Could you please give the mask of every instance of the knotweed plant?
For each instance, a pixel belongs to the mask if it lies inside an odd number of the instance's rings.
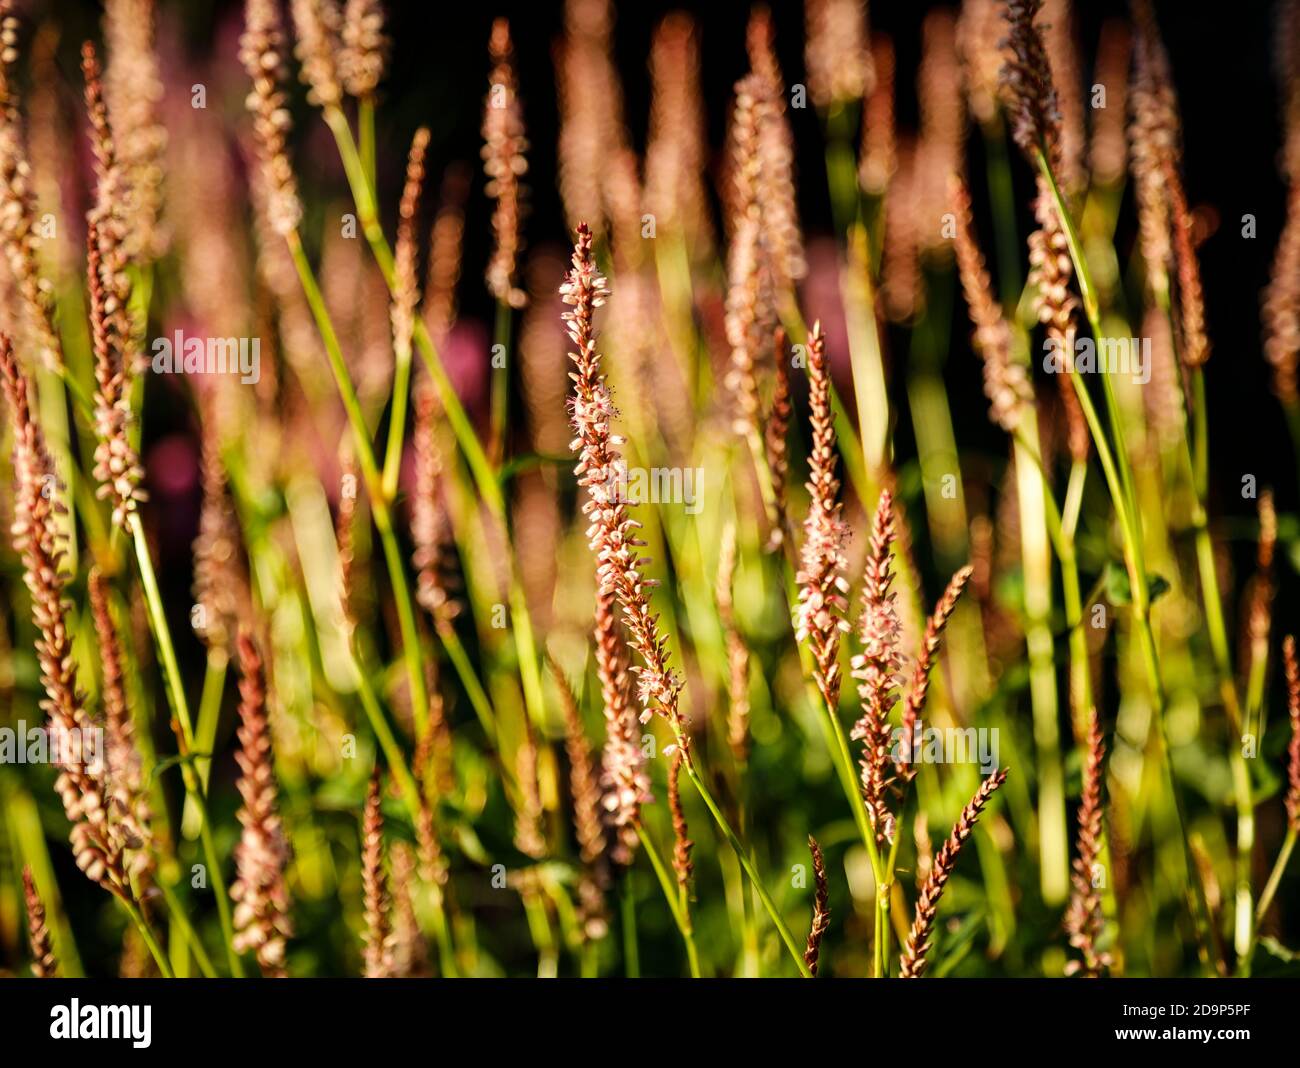
[[[424,27],[424,7],[371,0],[248,0],[238,7],[108,0],[100,28],[47,5],[0,3],[0,455],[6,468],[0,580],[0,970],[6,974],[195,977],[1090,977],[1295,974],[1300,953],[1300,667],[1292,637],[1300,383],[1300,13],[1283,0],[1275,30],[1240,16],[1276,44],[1280,134],[1238,187],[1196,78],[1213,64],[1221,94],[1241,68],[1145,0],[1107,18],[1068,0],[953,0],[949,9],[869,11],[866,0],[806,0],[800,17],[759,4],[730,18],[698,2],[649,23],[610,0],[563,0],[562,18],[484,10]],[[1259,275],[1266,289],[1234,308],[1234,288]],[[1249,204],[1276,163],[1278,195]],[[1255,136],[1254,100],[1235,112]]]

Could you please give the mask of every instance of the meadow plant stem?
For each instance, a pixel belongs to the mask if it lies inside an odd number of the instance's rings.
[[[678,930],[682,937],[687,954],[691,977],[700,978],[699,962],[690,915],[683,895],[679,893],[679,888],[666,866],[654,842],[639,819],[636,826],[638,836],[650,861]]]
[[[886,461],[889,426],[888,394],[875,310],[873,288],[869,270],[869,251],[866,230],[856,222],[849,230],[846,252],[847,262],[841,272],[841,288],[849,337],[850,363],[858,416],[858,434],[860,438],[864,469],[868,482],[867,491],[873,498],[878,487],[874,483]]]
[[[232,976],[242,977],[242,965],[235,949],[231,909],[214,842],[204,792],[193,767],[194,739],[193,725],[142,522],[138,511],[132,511],[128,520],[135,547],[147,606],[170,698],[179,728],[182,749],[180,767],[187,795],[187,803],[194,805],[199,813],[199,836],[215,898]]]
[[[440,628],[438,636],[465,690],[472,707],[491,745],[499,750],[499,730],[494,709],[487,694],[475,673],[459,636],[451,626]]]
[[[195,764],[202,787],[206,791],[209,783],[211,755],[214,749],[229,658],[224,649],[216,644],[209,649],[207,658],[197,724],[196,755]]]
[[[416,316],[414,322],[416,343],[438,393],[444,411],[478,488],[495,515],[504,515],[504,499],[492,465],[448,376],[421,316]],[[325,108],[324,117],[335,139],[367,242],[391,292],[394,285],[394,257],[378,219],[372,186],[367,182],[346,118],[338,108]]]
[[[1054,658],[1054,637],[1051,625],[1052,599],[1051,551],[1046,502],[1052,491],[1025,453],[1025,447],[1017,440],[1015,444],[1017,489],[1021,513],[1021,553],[1024,578],[1025,641],[1029,660],[1030,690],[1039,792],[1039,865],[1040,887],[1045,903],[1055,906],[1064,902],[1068,894],[1069,851],[1064,782],[1059,739],[1057,685]],[[1027,408],[1021,422],[1029,424],[1024,435],[1031,440],[1037,436],[1035,413]]]
[[[393,396],[382,476],[382,489],[385,500],[391,504],[396,497],[400,475],[409,403],[412,357],[410,344],[404,344],[397,347],[395,354]]]
[[[1292,825],[1288,830],[1270,875],[1260,896],[1254,918],[1256,926],[1262,922],[1271,906],[1272,902],[1296,844],[1300,829]]]
[[[1144,561],[1141,528],[1117,400],[1108,375],[1101,376],[1119,460],[1117,465],[1091,399],[1077,371],[1070,374],[1101,461],[1123,533],[1132,594],[1133,614],[1153,701],[1158,734],[1183,852],[1189,889],[1188,900],[1202,963],[1208,966],[1214,955],[1205,890],[1188,838],[1185,808],[1173,764],[1165,719],[1165,697],[1156,643],[1150,619],[1149,583]],[[1039,171],[1049,187],[1073,263],[1087,320],[1095,338],[1100,342],[1105,336],[1100,319],[1097,295],[1072,216],[1041,146],[1035,151]]]
[[[1205,616],[1219,688],[1229,725],[1228,751],[1237,821],[1237,839],[1234,872],[1235,892],[1234,948],[1240,962],[1248,955],[1254,943],[1254,910],[1252,901],[1251,866],[1255,836],[1255,819],[1250,774],[1242,748],[1246,729],[1231,661],[1225,611],[1219,587],[1218,575],[1207,512],[1209,450],[1207,400],[1202,366],[1190,370],[1193,392],[1192,439],[1189,458],[1194,488],[1194,525],[1198,567],[1205,608]]]
[[[1253,914],[1250,940],[1244,952],[1239,954],[1236,972],[1238,978],[1250,977],[1252,971],[1252,959],[1259,937],[1259,929],[1270,908],[1295,847],[1300,829],[1293,825],[1289,828]]]
[[[859,108],[844,102],[835,102],[824,112],[823,118],[826,135],[825,155],[829,196],[831,202],[833,218],[837,233],[843,235],[848,232],[858,214],[859,191],[854,136],[858,123]]]
[[[396,779],[413,825],[418,821],[420,812],[419,792],[399,744],[385,716],[354,646],[352,653],[358,695],[365,714],[391,772]]]
[[[412,600],[402,555],[393,528],[391,511],[384,492],[364,416],[349,374],[333,324],[297,231],[293,230],[285,237],[303,290],[324,345],[353,433],[353,439],[362,473],[370,494],[372,516],[379,535],[395,599],[408,677],[413,718],[418,730],[422,731],[427,721],[428,702]]]
[[[836,709],[830,706],[819,688],[813,680],[815,667],[812,655],[806,644],[796,639],[795,643],[801,662],[802,676],[805,680],[805,688],[813,705],[824,713],[821,719],[827,738],[827,746],[874,873],[878,879],[881,871],[881,860],[874,830],[868,817],[847,734]],[[787,538],[783,547],[784,577],[785,581],[787,618],[791,618],[793,607],[799,600],[796,576],[798,569],[793,538]]]
[[[504,533],[508,533],[508,520],[504,493],[495,471],[448,376],[421,315],[414,319],[415,339],[476,485],[491,514]],[[394,285],[394,256],[377,218],[373,189],[366,179],[346,117],[336,106],[324,110],[325,119],[335,138],[368,244],[391,292]],[[517,562],[513,553],[509,555],[510,573],[510,612],[526,703],[531,721],[539,727],[545,723],[545,708],[538,650],[527,605],[519,582]]]
[[[798,945],[767,890],[748,853],[721,811],[698,773],[688,749],[684,766],[691,780],[756,890],[778,933],[787,950],[795,961],[801,975],[806,978],[811,978],[811,973],[804,961],[802,947]],[[678,744],[683,744],[679,735]]]
[[[170,918],[180,932],[185,944],[193,955],[205,978],[217,978],[216,971],[206,950],[188,918],[184,905],[177,897],[173,889],[163,880],[158,880],[156,884],[162,894],[169,911]]]
[[[370,187],[374,189],[376,178],[376,161],[375,112],[373,97],[368,94],[358,102],[358,129],[359,151],[362,166]]]
[[[209,650],[206,663],[203,687],[201,694],[194,751],[196,768],[201,788],[206,793],[209,783],[211,759],[218,726],[229,655],[219,646],[214,645]],[[182,816],[182,834],[191,839],[196,836],[199,819],[198,809],[187,799]]]
[[[141,912],[139,907],[134,901],[119,899],[128,913],[155,962],[163,978],[176,978],[166,955],[161,948],[152,930]]]

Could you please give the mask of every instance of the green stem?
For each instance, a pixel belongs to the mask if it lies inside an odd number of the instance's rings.
[[[1293,823],[1289,828],[1278,856],[1263,891],[1260,896],[1255,915],[1255,920],[1257,925],[1263,921],[1270,907],[1297,841],[1299,829]]]
[[[200,969],[206,978],[216,978],[216,971],[206,950],[186,915],[184,907],[170,887],[163,880],[158,880],[156,884],[161,892],[168,907],[171,920],[180,931],[188,947],[192,951]]]
[[[392,773],[397,781],[413,825],[418,821],[421,807],[419,793],[400,746],[384,714],[368,677],[360,662],[358,654],[353,643],[352,653],[358,696],[368,721]]]
[[[160,947],[152,930],[135,902],[127,899],[120,899],[125,909],[135,925],[160,971],[163,977],[170,979],[175,977],[166,955]]]
[[[692,978],[700,978],[699,963],[689,911],[678,892],[678,886],[668,870],[655,844],[639,820],[636,824],[637,833],[654,870],[675,923],[682,937],[687,953]]]
[[[1245,729],[1231,659],[1224,606],[1219,587],[1217,570],[1207,513],[1209,441],[1206,391],[1202,367],[1195,367],[1191,373],[1194,399],[1192,417],[1193,437],[1189,459],[1195,492],[1193,517],[1199,574],[1205,606],[1205,616],[1220,694],[1232,734],[1228,747],[1237,822],[1237,844],[1234,871],[1235,894],[1234,945],[1240,963],[1254,945],[1251,866],[1255,837],[1255,821],[1250,774],[1242,748]]]
[[[415,317],[415,340],[480,494],[503,531],[507,528],[505,497],[495,472],[439,357],[422,317]],[[393,255],[376,216],[373,192],[366,180],[346,119],[338,108],[326,108],[324,116],[334,135],[368,243],[391,292],[394,284]],[[512,553],[510,559],[510,590],[511,612],[526,703],[531,720],[540,727],[545,722],[545,708],[537,648],[527,607],[519,582],[517,564]]]
[[[438,627],[439,638],[467,694],[468,698],[489,741],[494,747],[499,749],[499,731],[494,710],[487,694],[475,673],[460,638],[451,625]]]
[[[360,150],[360,155],[365,174],[371,187],[374,188],[376,177],[375,109],[373,97],[367,94],[358,103],[358,119]]]
[[[197,727],[196,765],[202,786],[206,790],[209,783],[211,756],[214,749],[229,658],[224,649],[214,645],[208,652],[203,689],[201,694]]]
[[[397,493],[405,434],[410,388],[412,353],[409,342],[401,345],[396,349],[393,394],[382,479],[382,489],[385,499],[391,504]]]
[[[138,512],[132,512],[128,521],[133,538],[148,610],[171,702],[180,731],[180,741],[184,750],[180,766],[188,803],[196,806],[200,817],[200,841],[212,882],[232,976],[243,977],[242,965],[235,949],[231,910],[212,834],[205,796],[190,759],[194,751],[194,731],[176,657],[142,523]]]
[[[1300,829],[1295,824],[1291,824],[1264,888],[1260,895],[1254,914],[1250,941],[1245,953],[1239,956],[1237,972],[1238,977],[1248,977],[1251,973],[1253,951],[1258,940],[1258,931],[1270,908],[1295,847]]]
[[[297,231],[293,230],[286,237],[305,297],[315,320],[351,426],[359,463],[370,494],[372,515],[380,537],[396,604],[410,691],[413,716],[418,729],[422,732],[427,722],[428,700],[421,660],[412,599],[400,550],[397,544],[390,510],[383,488],[362,410],[347,369],[335,329]]]
[[[1144,561],[1141,527],[1131,471],[1124,442],[1121,414],[1108,374],[1100,376],[1116,443],[1114,457],[1089,395],[1078,373],[1071,370],[1071,377],[1101,461],[1123,533],[1133,601],[1133,613],[1152,696],[1160,743],[1186,866],[1189,910],[1197,933],[1198,949],[1205,965],[1215,957],[1209,931],[1209,911],[1202,882],[1187,835],[1187,822],[1182,796],[1175,775],[1165,719],[1165,697],[1156,644],[1150,620],[1149,584]],[[1045,154],[1040,147],[1035,152],[1039,172],[1050,189],[1074,267],[1088,323],[1098,343],[1104,339],[1097,295],[1074,221]]]
[[[685,769],[719,828],[724,835],[759,896],[787,950],[795,961],[801,975],[806,978],[811,978],[811,973],[794,938],[766,888],[749,855],[715,802],[711,793],[700,777],[688,750],[686,750]],[[682,746],[684,738],[678,733],[678,745]]]

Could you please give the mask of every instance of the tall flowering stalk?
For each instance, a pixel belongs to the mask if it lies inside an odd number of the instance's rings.
[[[939,650],[943,633],[973,572],[972,565],[966,565],[954,574],[928,620],[919,652],[912,670],[910,687],[905,700],[901,722],[902,751],[908,758],[898,770],[903,777],[910,780],[916,776],[915,757],[915,733],[928,696],[930,680]]]
[[[390,499],[396,494],[405,435],[411,376],[412,345],[420,291],[417,275],[418,242],[417,227],[421,192],[425,176],[425,158],[430,134],[428,128],[422,126],[414,134],[408,155],[404,187],[399,207],[399,223],[394,265],[394,283],[390,308],[390,321],[395,359],[392,411],[383,469],[382,491]]]
[[[900,977],[905,978],[920,978],[927,968],[939,902],[946,884],[953,872],[962,847],[973,832],[980,815],[994,793],[1006,780],[1007,770],[1000,770],[983,782],[961,813],[949,837],[935,855],[930,873],[922,887],[915,909],[913,921],[900,962]]]
[[[98,495],[112,501],[114,523],[123,527],[145,495],[138,485],[143,475],[132,439],[131,387],[139,359],[129,309],[132,287],[127,271],[133,220],[122,207],[129,176],[120,160],[103,95],[98,61],[92,46],[86,42],[82,54],[86,104],[96,162],[97,186],[96,203],[88,214],[88,244],[87,267],[96,388],[94,410],[97,438],[94,474],[100,484]]]
[[[143,775],[142,760],[134,739],[134,727],[127,703],[121,642],[110,612],[107,582],[97,568],[91,572],[88,583],[91,610],[99,649],[102,671],[101,698],[104,714],[104,753],[107,800],[123,846],[125,873],[139,885],[148,879],[154,867],[154,859],[151,853],[151,811]]]
[[[1287,753],[1285,808],[1287,820],[1287,832],[1267,881],[1258,898],[1249,950],[1243,957],[1238,970],[1239,974],[1249,974],[1251,953],[1259,936],[1259,928],[1269,911],[1300,835],[1300,665],[1294,636],[1288,635],[1283,640],[1283,656],[1290,736]]]
[[[871,91],[874,81],[871,53],[867,44],[866,4],[863,0],[808,0],[805,4],[807,34],[805,56],[812,99],[820,109],[858,100]]]
[[[1295,637],[1289,636],[1284,640],[1284,660],[1288,699],[1288,709],[1291,732],[1288,750],[1287,779],[1288,783],[1285,804],[1289,827],[1293,833],[1300,830],[1300,666],[1297,661]]]
[[[384,32],[384,10],[380,0],[347,0],[341,32],[342,48],[339,57],[340,74],[347,94],[362,100],[372,99],[383,76],[390,42]]]
[[[489,52],[493,63],[483,121],[483,150],[484,170],[488,177],[487,194],[494,202],[492,221],[495,246],[487,271],[488,288],[497,299],[515,308],[522,307],[527,298],[516,282],[517,260],[520,251],[521,189],[520,179],[527,171],[526,151],[527,147],[513,64],[513,54],[508,21],[499,17],[493,22],[489,44]]]
[[[54,953],[44,905],[36,887],[30,868],[24,866],[22,874],[24,901],[27,918],[28,934],[32,955],[32,973],[35,978],[58,978],[58,963]]]
[[[634,535],[639,523],[630,517],[618,487],[621,439],[610,427],[616,413],[601,366],[593,323],[594,310],[608,297],[607,285],[595,266],[591,230],[580,222],[569,272],[560,290],[563,301],[573,309],[562,314],[572,345],[574,396],[570,405],[575,437],[570,447],[580,455],[575,471],[579,485],[588,492],[581,509],[590,522],[586,533],[597,560],[597,582],[601,598],[617,598],[630,645],[642,662],[628,670],[635,674],[643,724],[658,712],[673,730],[676,749],[683,757],[682,765],[729,843],[802,975],[810,974],[791,933],[756,870],[748,850],[737,837],[696,770],[690,754],[690,740],[678,705],[683,682],[668,666],[667,638],[659,630],[658,617],[651,612],[647,590],[654,585],[640,574],[645,562],[637,553],[642,544]],[[690,950],[689,924],[680,922]]]
[[[960,281],[974,329],[973,346],[982,360],[984,389],[990,404],[990,418],[1010,434],[1016,431],[1026,406],[1033,403],[1033,390],[1025,367],[1011,358],[1012,337],[1010,328],[994,295],[983,255],[975,239],[969,191],[961,179],[954,174],[949,181],[949,192],[956,223],[954,247]]]
[[[261,656],[251,638],[243,632],[236,639],[241,670],[238,738],[241,746],[235,758],[241,772],[237,785],[242,801],[238,817],[243,830],[235,852],[237,877],[230,891],[235,904],[236,949],[254,951],[264,976],[285,977],[285,942],[291,931],[285,872],[288,861],[288,847],[280,820],[268,717],[266,681]]]
[[[377,764],[368,785],[362,820],[362,874],[365,921],[364,950],[364,977],[369,978],[390,978],[393,973],[393,942],[390,892],[385,871],[381,782]]]
[[[0,334],[0,381],[9,409],[14,440],[12,457],[16,483],[12,532],[14,548],[22,557],[25,583],[31,595],[33,621],[38,631],[36,650],[45,697],[40,703],[60,748],[60,773],[55,784],[71,827],[71,839],[77,866],[91,879],[127,903],[133,900],[125,865],[123,837],[111,818],[103,757],[86,744],[96,730],[87,712],[84,693],[80,690],[68,621],[69,604],[64,596],[68,576],[63,569],[65,550],[57,519],[64,511],[60,487],[40,429],[30,410],[27,379],[18,366],[9,338]]]
[[[285,59],[285,34],[277,0],[246,0],[245,29],[240,38],[240,58],[252,82],[251,90],[246,99],[246,108],[253,115],[255,137],[262,174],[262,185],[267,194],[267,217],[273,229],[283,237],[294,230],[301,218],[302,210],[293,169],[288,156],[287,137],[293,123],[287,107],[286,81],[288,77]]]
[[[161,257],[168,249],[169,237],[162,223],[164,176],[163,162],[167,144],[167,132],[158,120],[157,110],[165,94],[155,47],[155,6],[153,0],[106,0],[104,26],[108,58],[104,90],[117,139],[117,151],[125,178],[125,254],[132,263],[149,263]]]
[[[863,582],[859,635],[862,651],[852,658],[852,674],[856,680],[863,713],[853,728],[851,738],[862,741],[861,780],[865,804],[879,843],[894,840],[894,817],[888,808],[886,793],[892,780],[891,745],[889,715],[896,699],[902,665],[901,626],[895,604],[895,593],[891,591],[894,526],[891,495],[887,489],[881,493],[874,519]]]
[[[755,433],[759,408],[759,390],[755,371],[776,320],[774,261],[758,192],[763,164],[760,147],[760,120],[771,87],[758,73],[748,75],[736,84],[736,102],[731,131],[731,164],[733,233],[728,253],[728,286],[725,324],[731,359],[723,381],[733,400],[735,432],[743,435]]]
[[[569,782],[573,808],[573,819],[583,871],[578,887],[580,918],[584,937],[590,940],[600,939],[609,932],[605,896],[609,874],[607,862],[607,835],[603,817],[602,798],[597,766],[573,691],[558,664],[551,658],[549,662],[564,713],[566,753],[569,761]]]
[[[804,959],[812,976],[816,977],[818,972],[821,944],[830,922],[829,889],[824,858],[820,845],[813,836],[809,835],[808,843],[812,858],[815,883],[815,893],[814,908],[805,950]]]
[[[809,510],[804,523],[804,538],[796,580],[800,590],[794,616],[797,638],[808,643],[816,665],[816,682],[830,710],[838,706],[842,678],[838,658],[840,635],[848,632],[844,546],[848,530],[841,516],[835,430],[830,398],[830,374],[820,322],[814,324],[807,343],[810,419],[812,426],[812,445],[809,454]]]
[[[793,412],[791,399],[788,355],[784,329],[779,327],[775,331],[774,352],[775,375],[771,405],[764,426],[764,451],[771,482],[775,520],[767,547],[771,551],[778,549],[788,540],[788,516],[787,485],[789,477],[789,458],[788,435]]]
[[[5,0],[0,5],[0,241],[23,303],[28,333],[39,349],[41,359],[45,366],[56,373],[64,370],[62,346],[54,321],[54,295],[50,283],[41,276],[38,261],[39,238],[36,232],[36,194],[25,144],[13,69],[17,56],[18,20],[13,14],[13,0]]]
[[[1104,923],[1101,898],[1095,876],[1095,869],[1102,848],[1103,816],[1101,793],[1103,778],[1104,746],[1098,713],[1095,708],[1091,712],[1086,760],[1083,772],[1083,788],[1078,813],[1077,849],[1071,872],[1072,892],[1064,923],[1072,946],[1080,951],[1082,959],[1070,962],[1066,973],[1094,977],[1101,976],[1110,963],[1109,956],[1098,947]]]
[[[667,638],[659,630],[657,617],[651,613],[647,591],[656,584],[641,575],[642,560],[637,551],[645,544],[634,535],[640,524],[630,516],[619,489],[622,438],[612,432],[611,425],[617,415],[596,349],[593,312],[609,295],[604,277],[596,270],[589,228],[580,224],[570,272],[560,290],[563,301],[573,309],[563,315],[574,350],[569,354],[575,368],[571,418],[576,436],[571,447],[580,454],[575,471],[588,496],[581,509],[589,519],[588,541],[598,560],[597,579],[601,595],[617,597],[630,643],[643,662],[629,669],[636,677],[643,724],[657,711],[667,719],[684,745],[686,741],[678,707],[682,681],[668,666]]]

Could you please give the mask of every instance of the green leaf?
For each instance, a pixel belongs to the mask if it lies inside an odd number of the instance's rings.
[[[1103,576],[1103,584],[1107,600],[1114,606],[1126,605],[1131,603],[1131,588],[1126,568],[1117,562],[1113,560],[1107,562]]]

